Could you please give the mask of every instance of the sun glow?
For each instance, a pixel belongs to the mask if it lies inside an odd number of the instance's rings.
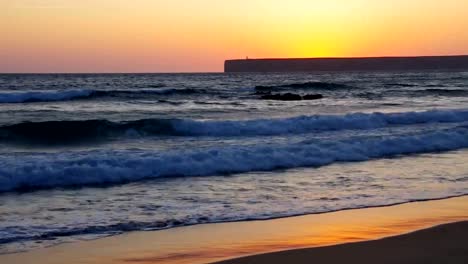
[[[179,0],[170,1],[162,0],[104,0],[100,1],[42,0],[27,0],[7,1],[0,1],[0,33],[3,37],[0,47],[0,72],[117,72],[200,71],[221,71],[224,59],[250,57],[321,57],[403,55],[440,55],[468,53],[468,23],[465,12],[468,8],[468,2],[463,0],[417,0],[411,1],[395,0],[390,3],[371,0],[295,0],[287,2],[276,0],[249,0],[229,1],[201,0],[197,1]]]

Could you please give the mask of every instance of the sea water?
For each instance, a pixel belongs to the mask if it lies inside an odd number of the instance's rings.
[[[442,198],[468,194],[468,72],[433,72],[393,73],[373,73],[218,74],[4,75],[0,75],[0,253],[26,251],[65,242],[92,239],[139,230],[155,230],[195,224],[273,218]],[[262,100],[264,93],[322,94],[323,100],[284,101]]]

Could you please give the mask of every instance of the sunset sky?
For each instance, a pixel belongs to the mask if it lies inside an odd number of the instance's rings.
[[[223,71],[223,60],[232,58],[289,57],[319,57],[468,54],[468,0],[304,0],[82,0],[0,0],[0,72],[210,72]]]

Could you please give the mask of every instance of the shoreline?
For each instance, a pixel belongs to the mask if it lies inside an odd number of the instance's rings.
[[[252,255],[304,248],[319,247],[384,238],[447,223],[464,221],[468,220],[468,195],[446,199],[406,203],[392,206],[345,210],[334,212],[265,220],[196,225],[156,231],[136,232],[94,240],[64,244],[22,253],[0,255],[0,263],[29,263],[48,264],[61,263],[65,260],[69,263],[116,263],[179,263],[208,263]]]

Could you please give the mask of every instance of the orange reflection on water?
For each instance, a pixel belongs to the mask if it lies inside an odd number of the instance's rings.
[[[185,240],[194,242],[180,247],[174,247],[165,252],[166,249],[155,249],[118,259],[117,262],[128,263],[162,263],[181,264],[208,263],[226,259],[262,253],[294,249],[323,246],[376,239],[400,234],[449,222],[461,221],[468,219],[468,197],[462,197],[453,199],[423,203],[408,204],[392,207],[345,211],[327,214],[281,219],[270,221],[257,221],[253,222],[212,225],[199,233],[189,228],[185,233]]]
[[[74,263],[87,264],[185,264],[202,264],[249,255],[293,249],[325,246],[329,245],[375,239],[404,233],[445,223],[459,221],[468,219],[468,196],[450,199],[407,204],[389,207],[371,208],[272,220],[201,225],[151,232],[138,232],[85,242],[66,244],[19,254],[0,255],[0,263],[45,264],[61,264],[70,260]]]

